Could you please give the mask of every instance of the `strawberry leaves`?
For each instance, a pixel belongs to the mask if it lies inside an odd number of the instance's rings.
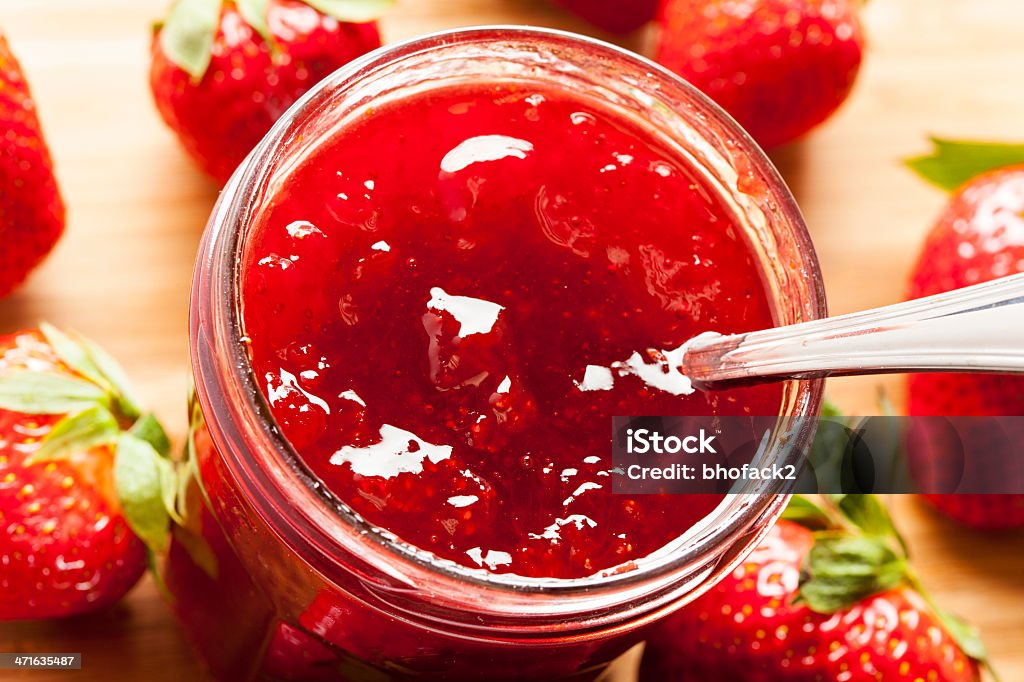
[[[134,420],[140,416],[141,410],[122,368],[108,353],[93,342],[81,336],[73,337],[44,322],[40,326],[40,330],[47,342],[65,365],[104,390],[112,409],[125,420]]]
[[[170,538],[170,511],[174,508],[172,495],[171,504],[167,504],[166,489],[176,490],[176,477],[172,463],[168,459],[161,457],[149,443],[129,433],[122,433],[117,440],[114,468],[114,481],[125,517],[132,530],[146,545],[150,550],[158,554],[167,550]]]
[[[810,529],[826,528],[830,526],[832,519],[831,515],[811,498],[803,495],[794,495],[791,499],[783,513],[781,518],[792,521]]]
[[[160,455],[165,457],[169,455],[171,447],[169,439],[161,424],[152,413],[148,413],[141,416],[131,428],[131,434],[149,443]]]
[[[11,374],[0,378],[0,408],[25,414],[47,415],[75,412],[90,408],[98,402],[106,400],[107,394],[102,388],[88,381],[48,372],[27,372]]]
[[[890,514],[878,496],[861,494],[823,496],[818,500],[799,495],[793,497],[783,517],[814,530],[815,543],[803,562],[796,603],[805,603],[812,611],[828,614],[847,608],[872,596],[902,586],[910,587],[922,596],[946,629],[965,653],[991,670],[984,645],[976,629],[964,621],[941,609],[930,597],[910,564],[907,544],[897,529]]]
[[[939,608],[929,600],[930,604],[935,611],[941,623],[954,639],[963,651],[970,657],[985,664],[990,674],[994,679],[998,680],[998,676],[987,660],[987,651],[978,629],[965,621]]]
[[[74,454],[113,443],[117,438],[121,430],[116,418],[108,409],[101,405],[95,405],[90,408],[69,416],[57,423],[49,432],[38,450],[27,460],[28,464],[65,459]]]
[[[269,44],[273,42],[267,19],[267,7],[270,0],[237,0],[238,11],[247,24],[248,24]]]
[[[797,601],[805,602],[814,611],[820,613],[830,613],[852,605],[870,596],[893,588],[902,581],[906,568],[905,559],[899,556],[880,539],[873,537],[859,537],[842,534],[826,535],[816,536],[816,541],[805,562],[804,574]]]
[[[947,191],[955,190],[968,181],[985,172],[1013,165],[1024,164],[1024,144],[1009,144],[956,140],[933,137],[934,151],[930,154],[908,159],[905,163],[925,180]]]
[[[988,657],[987,649],[976,627],[943,609],[933,600],[916,575],[912,572],[908,572],[907,581],[925,600],[945,629],[953,638],[964,653],[984,666],[988,671],[991,677],[998,682],[999,678]]]
[[[90,381],[108,391],[113,390],[111,385],[93,359],[87,347],[73,339],[68,335],[47,323],[42,323],[39,328],[47,342],[65,364]]]
[[[78,336],[77,340],[86,350],[90,359],[110,388],[112,394],[118,401],[118,407],[127,418],[138,418],[141,414],[141,409],[126,374],[120,364],[102,348],[87,338]],[[53,329],[46,324],[42,326],[45,335],[47,328]]]
[[[161,27],[157,39],[167,58],[191,76],[192,81],[197,83],[202,80],[211,62],[213,49],[220,23],[224,0],[176,0]],[[394,4],[394,0],[304,0],[306,4],[321,13],[343,22],[361,23],[375,20]],[[242,18],[262,39],[273,51],[274,41],[268,20],[268,8],[271,0],[235,0],[235,5]]]
[[[49,431],[36,450],[25,462],[29,466],[45,462],[66,461],[100,447],[113,449],[113,482],[128,527],[143,541],[151,555],[163,553],[169,546],[171,520],[181,522],[178,500],[183,472],[170,457],[171,444],[163,428],[152,413],[143,413],[132,393],[123,370],[107,353],[85,338],[63,332],[43,323],[40,331],[54,353],[67,369],[66,373],[22,369],[0,377],[0,408],[25,414],[64,415]]]
[[[801,496],[794,497],[798,502],[796,508],[805,519],[790,514],[790,519],[812,528],[826,527],[815,532],[815,544],[804,561],[798,600],[806,603],[814,612],[829,613],[850,606],[870,596],[890,589],[904,581],[908,569],[905,544],[896,529],[888,512],[877,496],[857,494],[853,495],[832,495],[824,497],[820,506]],[[816,513],[811,517],[805,511],[813,506]],[[814,518],[814,526],[808,526],[806,518]]]
[[[0,378],[0,408],[27,414],[65,414],[81,412],[96,406],[102,406],[123,421],[134,421],[140,417],[141,412],[121,369],[107,353],[91,342],[81,337],[73,337],[45,323],[39,328],[47,342],[61,361],[78,376],[45,371],[29,371],[12,373]]]
[[[322,13],[344,22],[362,23],[377,19],[394,4],[394,0],[305,0],[306,4],[316,9]]]
[[[908,555],[909,551],[905,540],[894,524],[891,516],[879,497],[875,495],[863,494],[830,495],[829,497],[838,507],[843,516],[862,532],[868,535],[896,542],[902,554]]]
[[[915,590],[925,601],[963,652],[987,668],[993,678],[997,677],[988,660],[985,647],[976,628],[939,607],[930,596],[911,566],[908,545],[879,496],[867,494],[836,494],[811,497],[794,495],[782,517],[814,531],[815,544],[804,559],[796,601],[819,613],[830,614],[849,607],[874,595],[902,586]],[[944,162],[966,151],[970,144],[935,140]],[[837,407],[827,402],[822,409],[822,417],[844,422]],[[827,457],[833,443],[825,442],[817,456]],[[936,171],[941,163],[926,165],[927,172]],[[1019,162],[1024,162],[1024,144],[1019,149]],[[953,183],[952,168],[944,178]],[[1002,160],[1010,158],[1011,152],[1003,150]],[[995,160],[997,156],[990,153],[989,160]]]
[[[179,66],[197,82],[203,78],[212,58],[212,50],[219,23],[222,0],[176,0],[158,36],[161,47],[171,61]]]

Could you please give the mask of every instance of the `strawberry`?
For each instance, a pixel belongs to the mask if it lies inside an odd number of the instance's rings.
[[[63,233],[65,212],[54,175],[50,156],[43,138],[34,103],[19,64],[10,50],[4,37],[0,34],[0,127],[4,132],[0,137],[0,245],[0,298],[11,292],[50,251]]]
[[[392,0],[176,0],[165,22],[158,26],[153,39],[150,84],[160,115],[203,169],[223,183],[286,110],[319,81],[353,59],[380,46],[380,37],[374,19]]]
[[[832,496],[827,504],[819,506],[807,498],[795,498],[786,514],[793,520],[780,521],[753,552],[731,574],[702,597],[651,629],[642,664],[641,681],[671,682],[675,680],[770,682],[839,680],[853,682],[936,680],[944,682],[968,682],[980,679],[978,661],[984,657],[983,646],[969,627],[930,605],[907,563],[905,549],[879,499],[869,495]]]
[[[773,147],[797,138],[829,117],[841,105],[851,91],[863,57],[864,39],[857,13],[856,0],[752,0],[741,2],[723,2],[711,0],[666,0],[659,15],[661,35],[656,52],[658,62],[677,72],[729,112],[762,146]]]
[[[169,518],[179,516],[175,504],[180,480],[175,465],[166,457],[170,443],[153,415],[142,413],[126,388],[122,372],[105,353],[90,342],[44,325],[41,330],[27,331],[0,338],[0,593],[0,621],[71,616],[117,602],[139,579],[145,569],[148,555],[166,550],[169,540]]]
[[[935,139],[936,153],[909,161],[911,167],[926,179],[953,194],[929,234],[912,274],[908,298],[918,298],[1014,274],[1024,272],[1024,145],[1008,145]],[[908,381],[908,414],[957,416],[1024,415],[1024,378],[978,374],[924,374],[911,376]],[[1024,526],[1024,495],[930,495],[926,498],[950,517],[972,527],[991,529]],[[984,448],[972,448],[972,452],[984,452]]]
[[[627,3],[620,0],[555,0],[555,2],[594,25],[606,31],[617,34],[630,33],[653,20],[657,12],[659,0],[631,0]]]

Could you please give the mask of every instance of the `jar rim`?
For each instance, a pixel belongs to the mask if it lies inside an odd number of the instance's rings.
[[[649,556],[634,562],[631,571],[606,570],[580,579],[531,578],[510,574],[497,574],[443,560],[376,528],[341,502],[319,483],[281,432],[258,385],[245,344],[240,303],[244,218],[267,180],[268,169],[299,124],[331,94],[372,74],[375,67],[434,48],[502,42],[545,43],[610,59],[632,74],[639,74],[666,89],[669,85],[735,140],[738,151],[766,181],[766,191],[775,201],[804,260],[802,274],[808,280],[805,312],[811,319],[826,315],[822,278],[811,240],[792,195],[770,161],[752,139],[721,109],[684,80],[641,56],[602,41],[552,29],[515,26],[485,26],[437,32],[381,48],[343,67],[311,90],[290,108],[240,167],[224,189],[205,235],[193,287],[190,336],[198,396],[207,416],[213,404],[229,407],[236,429],[228,434],[221,424],[210,424],[211,434],[238,483],[244,483],[259,514],[291,548],[317,567],[331,566],[310,556],[329,547],[355,551],[368,566],[405,584],[431,584],[458,605],[471,593],[474,607],[491,602],[496,609],[519,608],[541,614],[582,614],[595,611],[595,597],[617,590],[622,602],[658,589],[667,590],[713,548],[756,530],[756,519],[778,517],[788,498],[782,494],[743,495],[734,511],[685,552],[651,561]],[[818,413],[824,386],[822,380],[791,382],[800,395],[801,418]],[[302,496],[301,514],[278,515],[262,496],[291,493]],[[255,450],[229,446],[240,438],[257,447],[259,455],[284,467],[273,475],[247,458]],[[197,349],[205,343],[214,349],[215,362],[203,359]],[[333,514],[333,527],[325,527],[324,507]]]

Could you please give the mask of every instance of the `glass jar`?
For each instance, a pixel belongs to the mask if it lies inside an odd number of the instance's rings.
[[[191,347],[195,383],[190,448],[197,475],[190,493],[188,523],[177,531],[164,574],[181,621],[214,674],[223,679],[383,680],[392,679],[592,679],[641,637],[642,627],[692,600],[729,572],[772,525],[788,499],[777,491],[731,496],[704,522],[664,550],[612,573],[565,581],[486,574],[445,563],[367,524],[320,485],[278,430],[251,370],[240,321],[240,272],[252,221],[298,160],[371,106],[427,88],[468,79],[524,80],[600,99],[608,107],[652,131],[721,196],[759,263],[777,324],[789,324],[825,315],[824,294],[815,254],[793,198],[764,154],[729,117],[689,85],[639,56],[587,38],[546,30],[494,26],[440,33],[383,49],[358,60],[324,81],[292,108],[240,168],[222,194],[202,242],[191,300]],[[811,417],[820,411],[822,382],[794,381],[785,385],[780,421],[771,443],[772,455],[784,461],[814,436]]]

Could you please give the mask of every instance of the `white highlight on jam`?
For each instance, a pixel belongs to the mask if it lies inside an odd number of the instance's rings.
[[[633,353],[627,360],[612,363],[610,367],[589,364],[585,369],[583,381],[574,383],[580,391],[605,391],[614,389],[615,377],[635,376],[651,387],[675,395],[692,395],[695,391],[689,378],[679,371],[688,344],[684,344],[672,350],[650,350],[646,351],[647,359],[638,351]]]
[[[505,552],[493,550],[488,550],[485,555],[480,547],[476,547],[466,551],[466,554],[476,562],[480,566],[486,565],[491,571],[496,570],[499,566],[512,564],[512,559],[511,554]]]
[[[557,518],[554,523],[544,529],[544,532],[540,534],[531,533],[527,534],[530,539],[536,539],[561,540],[560,528],[563,526],[571,524],[578,530],[583,530],[584,527],[591,528],[595,528],[597,525],[596,521],[585,515],[579,514],[574,514],[564,518]]]
[[[563,506],[568,506],[584,493],[590,490],[598,490],[603,488],[602,485],[592,482],[585,482],[578,487],[572,494],[563,501]]]
[[[309,402],[323,410],[325,414],[330,414],[330,407],[324,400],[303,389],[300,385],[295,375],[287,371],[282,369],[279,374],[281,385],[279,388],[275,389],[272,385],[268,385],[267,389],[268,399],[271,405],[276,405],[277,401],[288,397],[288,389],[290,388],[295,390],[302,394]]]
[[[443,172],[454,174],[475,163],[495,161],[507,158],[525,159],[528,153],[532,152],[534,148],[533,144],[528,141],[503,135],[485,135],[467,139],[448,152],[442,160],[440,167]]]
[[[354,402],[366,408],[366,402],[353,390],[349,389],[339,394],[339,398],[353,402]]]
[[[449,458],[454,450],[451,446],[437,445],[424,441],[411,432],[386,424],[380,428],[380,439],[378,443],[363,447],[344,446],[329,458],[332,465],[349,464],[354,473],[363,476],[389,479],[404,473],[420,474],[423,470],[425,460],[436,463]]]
[[[582,382],[574,382],[580,391],[586,392],[593,391],[602,391],[611,390],[614,386],[614,378],[611,369],[597,365],[588,365],[585,370],[584,377]]]
[[[486,300],[469,297],[450,295],[439,287],[432,287],[430,291],[431,297],[427,304],[428,309],[440,312],[448,312],[460,325],[459,336],[463,338],[475,334],[485,334],[490,332],[496,323],[500,314],[504,307],[498,304]]]
[[[291,238],[302,239],[314,234],[324,235],[315,225],[308,221],[301,220],[293,222],[286,226],[286,230]]]

